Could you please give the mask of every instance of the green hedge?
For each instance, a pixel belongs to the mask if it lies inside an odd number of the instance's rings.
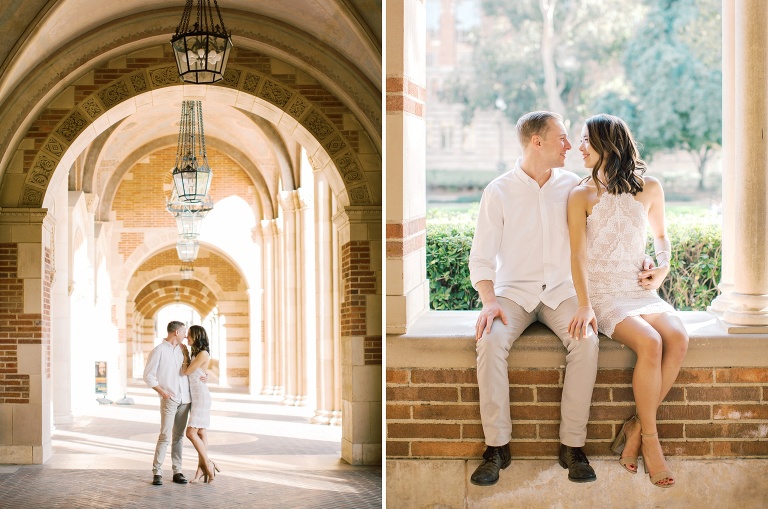
[[[671,271],[659,291],[659,295],[678,310],[704,310],[717,295],[717,285],[720,279],[721,255],[721,229],[719,224],[704,222],[699,218],[680,217],[668,219],[668,235],[672,244],[672,256]],[[472,288],[469,276],[468,259],[475,227],[474,222],[461,218],[450,221],[444,219],[435,221],[428,217],[427,234],[427,276],[430,282],[430,308],[437,310],[463,310],[480,309],[481,305],[477,292]],[[649,237],[647,252],[653,254],[653,244]]]

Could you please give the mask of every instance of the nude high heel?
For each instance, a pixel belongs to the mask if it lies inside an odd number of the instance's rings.
[[[189,482],[197,482],[202,478],[203,478],[205,473],[204,471],[203,464],[199,463],[193,479]]]
[[[631,421],[636,420],[637,416],[636,414],[623,424],[616,437],[609,449],[616,454],[621,455],[626,445],[626,433],[625,428]],[[624,469],[633,474],[637,474],[638,456],[629,456],[627,457],[619,457],[619,462]],[[635,470],[631,469],[629,465],[635,465]]]
[[[657,473],[653,475],[649,474],[647,463],[644,459],[644,467],[645,473],[648,473],[650,478],[650,482],[656,486],[662,488],[669,488],[675,485],[674,477],[670,470],[664,470]],[[641,432],[641,437],[658,437],[658,432],[645,434]],[[661,483],[666,480],[670,482],[664,484]]]

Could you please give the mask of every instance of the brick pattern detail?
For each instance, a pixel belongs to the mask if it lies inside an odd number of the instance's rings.
[[[748,368],[684,368],[659,411],[658,427],[665,455],[697,457],[768,457],[768,432],[765,423],[768,418],[768,367]],[[476,459],[482,455],[485,446],[480,417],[476,371],[472,369],[387,369],[386,376],[387,457],[422,459]],[[564,370],[509,370],[512,423],[512,453],[514,457],[549,458],[556,456],[559,445],[560,400]],[[606,369],[598,372],[593,398],[585,453],[596,456],[610,456],[609,445],[621,425],[634,411],[631,383],[632,369]]]
[[[409,254],[418,250],[426,247],[426,217],[419,217],[406,222],[394,223],[388,223],[386,226],[386,255],[388,259],[400,259]]]
[[[341,336],[366,336],[366,318],[367,308],[366,295],[376,294],[378,285],[376,273],[371,266],[371,247],[369,241],[351,241],[341,246],[341,266],[342,288],[344,297],[341,307]],[[382,354],[382,341],[381,336],[367,336],[365,339],[364,352],[366,364],[381,364]]]
[[[423,118],[425,113],[426,88],[415,83],[406,77],[388,77],[386,81],[386,107],[387,113],[408,113]]]
[[[376,336],[366,336],[364,341],[364,360],[366,365],[382,365],[382,335]]]
[[[30,400],[30,387],[29,374],[18,374],[18,345],[41,343],[40,322],[40,316],[35,314],[23,314],[23,281],[17,277],[18,250],[16,244],[3,242],[0,246],[0,403],[15,403],[28,404]]]
[[[137,163],[128,171],[118,187],[112,206],[117,220],[122,221],[124,228],[144,229],[158,227],[176,227],[176,222],[172,215],[166,211],[165,204],[171,193],[172,187],[171,171],[175,164],[176,147],[168,147],[152,152],[147,163]],[[214,175],[211,185],[210,195],[215,204],[225,198],[232,196],[248,197],[256,195],[253,183],[243,169],[226,155],[212,148],[207,148],[208,161],[213,169]],[[127,257],[143,240],[143,232],[122,232],[119,245],[120,253]]]
[[[209,277],[213,278],[221,287],[223,291],[245,291],[246,284],[239,271],[226,259],[212,252],[203,253],[204,248],[201,248],[201,254],[193,264],[194,270],[199,271],[203,269],[208,269]],[[177,270],[181,263],[174,246],[155,255],[146,260],[136,271],[136,276],[140,276],[144,272],[148,272],[157,269],[172,266]],[[136,300],[138,307],[139,296]],[[158,285],[157,281],[152,285]],[[210,295],[207,299],[213,299]]]

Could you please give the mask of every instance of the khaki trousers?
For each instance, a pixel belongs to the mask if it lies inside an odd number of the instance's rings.
[[[561,340],[567,351],[566,368],[561,404],[560,442],[569,447],[583,447],[586,440],[592,393],[596,377],[599,344],[597,335],[593,332],[583,339],[570,338],[567,329],[568,324],[579,307],[575,296],[560,304],[555,310],[540,303],[536,309],[529,313],[513,301],[499,296],[497,300],[508,318],[509,325],[504,325],[499,318],[495,319],[490,332],[477,341],[477,375],[479,388],[480,410],[486,445],[491,446],[502,446],[511,441],[511,424],[508,367],[509,351],[513,344],[527,327],[535,321],[539,321],[551,329]]]
[[[164,461],[168,445],[171,444],[172,460],[172,464],[173,474],[182,473],[182,462],[183,442],[188,416],[190,409],[190,404],[181,404],[169,399],[164,399],[160,398],[161,424],[161,429],[156,446],[153,462],[153,474],[162,476],[163,472],[162,466]]]

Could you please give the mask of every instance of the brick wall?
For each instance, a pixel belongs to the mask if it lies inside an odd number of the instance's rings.
[[[122,221],[125,228],[172,227],[176,225],[175,219],[166,209],[166,199],[170,197],[172,186],[171,171],[175,164],[176,147],[168,147],[151,153],[148,162],[135,164],[124,177],[116,192],[112,207],[116,215],[116,219]],[[230,158],[215,149],[207,148],[208,160],[214,174],[211,184],[210,196],[215,203],[231,196],[240,196],[245,198],[254,196],[254,184],[242,168]],[[128,256],[130,247],[136,248],[136,241],[141,232],[123,232],[121,236],[121,253]]]
[[[30,396],[30,385],[29,374],[18,374],[18,344],[40,343],[40,328],[34,326],[36,320],[40,319],[39,315],[23,314],[23,281],[17,277],[18,250],[16,244],[0,244],[0,403],[17,403],[28,404]]]
[[[371,266],[370,245],[369,241],[351,241],[341,246],[341,269],[343,300],[341,304],[341,336],[365,336],[364,345],[364,354],[365,364],[382,365],[382,337],[378,335],[367,335],[366,312],[375,310],[367,310],[367,300],[366,295],[374,295],[377,291],[377,280],[376,273]]]
[[[240,272],[226,259],[201,247],[200,256],[193,262],[193,269],[197,271],[208,270],[209,277],[213,278],[223,291],[242,291],[246,290],[246,284]],[[181,264],[175,246],[150,257],[137,269],[135,275],[140,276],[145,272],[149,272],[156,269],[170,266],[178,268]]]
[[[711,457],[768,457],[768,367],[748,368],[691,368],[682,370],[675,385],[660,408],[658,426],[665,454],[672,456]],[[387,369],[386,381],[387,458],[478,459],[485,448],[480,418],[476,374],[475,369]],[[538,458],[556,456],[559,443],[560,398],[564,371],[557,369],[510,369],[509,374],[512,420],[512,453],[515,457]],[[590,455],[611,455],[608,447],[620,426],[634,411],[630,369],[600,369],[597,376],[585,450]]]

